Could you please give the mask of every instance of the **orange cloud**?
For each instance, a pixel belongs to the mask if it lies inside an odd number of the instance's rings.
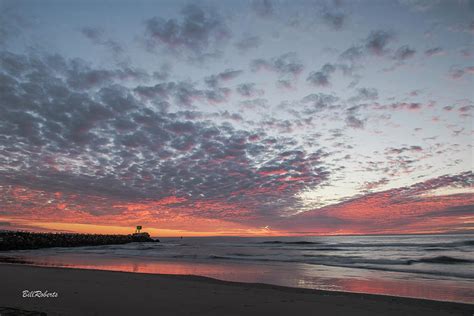
[[[474,224],[474,194],[468,186],[462,193],[439,195],[447,186],[453,180],[449,177],[434,179],[408,187],[368,194],[340,203],[316,209],[285,218],[276,212],[262,215],[253,209],[253,204],[245,204],[246,198],[257,197],[263,191],[267,192],[269,188],[260,188],[235,192],[227,199],[213,199],[169,196],[156,200],[121,200],[117,198],[75,194],[57,191],[53,192],[31,189],[24,186],[0,186],[0,204],[4,208],[0,215],[8,228],[85,232],[92,233],[130,233],[135,225],[142,225],[151,233],[161,236],[247,235],[310,235],[431,233],[458,232],[472,231]],[[275,187],[272,191],[277,199],[280,187]]]
[[[306,212],[289,219],[284,225],[297,229],[317,234],[368,234],[435,233],[472,231],[472,226],[474,222],[474,194],[470,193],[438,196],[405,195],[401,190],[391,190],[383,192],[371,194],[341,203]]]

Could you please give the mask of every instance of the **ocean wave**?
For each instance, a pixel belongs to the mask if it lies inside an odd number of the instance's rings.
[[[425,258],[414,260],[371,259],[359,257],[320,256],[316,255],[303,255],[303,258],[272,258],[257,256],[236,256],[230,255],[212,255],[208,257],[209,259],[224,260],[229,260],[255,262],[295,263],[336,267],[363,269],[382,271],[433,275],[473,279],[474,277],[471,273],[453,271],[423,270],[411,268],[403,268],[414,266],[413,264],[422,262],[444,264],[467,263],[472,263],[473,261],[463,259],[444,256],[429,258]]]
[[[209,255],[210,259],[238,260],[255,261],[286,262],[292,262],[313,264],[350,266],[359,264],[381,266],[391,266],[412,265],[418,263],[445,264],[453,264],[472,263],[473,261],[466,259],[444,256],[430,257],[426,258],[405,260],[399,259],[372,259],[356,256],[342,256],[320,255],[304,254],[299,257],[281,256],[274,256],[270,257],[237,253],[236,254],[218,255]]]
[[[407,261],[403,260],[379,259],[368,259],[356,256],[340,256],[318,255],[304,254],[299,257],[279,255],[270,257],[255,255],[245,256],[228,254],[226,255],[210,255],[209,258],[214,259],[240,260],[253,261],[289,262],[317,264],[343,264],[348,265],[361,263],[362,264],[396,265],[408,265]]]
[[[384,243],[382,242],[378,243],[338,243],[326,242],[304,241],[287,241],[274,240],[270,241],[257,242],[257,244],[273,245],[309,245],[307,246],[316,245],[323,245],[332,248],[350,248],[354,247],[359,248],[376,248],[405,247],[412,248],[421,247],[430,250],[453,247],[472,246],[474,245],[474,240],[457,241],[445,243],[418,243],[400,242],[392,243],[388,242]]]
[[[403,243],[405,242],[397,243],[337,243],[335,244],[329,243],[325,245],[331,246],[353,248],[351,247],[364,248],[382,248],[399,247],[416,248],[418,247],[428,249],[439,248],[443,248],[448,249],[446,248],[465,246],[470,246],[474,245],[474,240],[467,240],[469,241],[464,241],[458,242],[460,241],[445,243]]]
[[[318,244],[322,244],[319,242],[301,241],[286,242],[284,241],[265,241],[261,243],[264,244],[280,244],[297,245],[301,245]]]
[[[245,257],[252,257],[256,255],[241,253],[232,253],[228,255],[232,256]]]
[[[279,261],[267,258],[252,258],[252,259],[239,256],[235,256],[219,255],[211,255],[207,258],[211,259],[230,260],[237,260],[256,261],[260,262],[262,261],[266,262],[267,261]]]
[[[343,249],[335,247],[317,247],[319,248],[315,248],[301,249],[302,250],[319,251],[342,251]]]
[[[429,248],[425,248],[422,250],[427,251],[444,251],[448,249],[445,248],[440,248],[442,247],[436,248],[432,247],[432,249],[430,246]]]
[[[425,248],[433,247],[437,247],[444,246],[437,243],[383,243],[363,243],[365,244],[359,243],[339,243],[341,244],[336,244],[337,246],[342,247],[347,247],[368,248],[375,248],[396,247],[427,247]]]
[[[139,251],[148,250],[155,250],[158,248],[151,246],[145,246],[143,247],[139,247],[135,249]]]
[[[464,259],[447,256],[438,256],[436,257],[424,258],[416,260],[408,260],[407,262],[408,264],[417,263],[426,263],[445,264],[456,264],[467,263],[471,263],[474,261],[470,260]]]
[[[200,257],[197,255],[192,255],[180,254],[178,255],[172,255],[171,258],[188,259],[196,259]]]
[[[0,256],[0,263],[4,263],[19,264],[31,264],[34,262],[20,257],[18,257]]]

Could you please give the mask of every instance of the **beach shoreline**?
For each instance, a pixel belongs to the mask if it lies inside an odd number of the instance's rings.
[[[0,288],[0,307],[42,312],[48,315],[118,315],[139,314],[180,315],[285,315],[291,313],[310,313],[316,310],[323,315],[473,315],[474,305],[467,304],[390,296],[305,289],[255,283],[244,283],[219,280],[202,276],[154,274],[37,266],[2,263],[0,267],[0,278],[3,284]],[[57,297],[23,297],[25,291],[42,291],[41,295],[57,292]]]

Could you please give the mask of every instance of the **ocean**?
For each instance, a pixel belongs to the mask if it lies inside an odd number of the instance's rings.
[[[346,236],[290,237],[267,237],[263,238],[223,237],[162,238],[160,243],[137,243],[88,247],[66,248],[56,248],[2,252],[0,256],[9,260],[22,262],[26,264],[145,273],[188,274],[211,277],[222,280],[255,283],[263,283],[294,287],[400,296],[470,303],[474,303],[474,235],[458,235]]]

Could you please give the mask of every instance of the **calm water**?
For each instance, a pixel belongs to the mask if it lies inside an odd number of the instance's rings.
[[[31,264],[137,272],[199,275],[234,281],[271,284],[318,289],[393,295],[474,303],[474,235],[432,235],[428,236],[375,236],[296,237],[249,238],[229,237],[187,238],[162,238],[160,243],[135,243],[131,244],[73,248],[55,248],[36,250],[4,252],[0,255],[26,260]]]

